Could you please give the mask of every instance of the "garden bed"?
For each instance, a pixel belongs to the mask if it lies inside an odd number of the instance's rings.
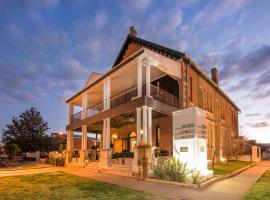
[[[155,164],[151,166],[152,174],[150,172],[150,178],[147,178],[147,181],[177,185],[199,189],[205,188],[212,184],[236,175],[251,167],[253,165],[248,162],[237,162],[233,161],[226,164],[216,164],[214,167],[215,176],[210,178],[210,174],[207,176],[200,176],[199,173],[196,176],[196,170],[188,169],[185,163],[181,163],[180,161],[171,158],[169,159],[161,159]]]
[[[218,163],[214,165],[214,170],[213,168],[214,175],[225,175],[232,172],[242,168],[251,164],[250,162],[242,161],[230,161],[229,160],[228,165],[225,163]]]

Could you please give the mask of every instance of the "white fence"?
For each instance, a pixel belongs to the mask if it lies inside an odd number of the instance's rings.
[[[25,157],[28,158],[33,158],[37,160],[35,161],[39,161],[40,159],[40,151],[35,151],[37,152],[26,152]]]

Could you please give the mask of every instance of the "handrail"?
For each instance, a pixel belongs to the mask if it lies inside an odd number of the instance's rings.
[[[157,87],[151,84],[151,96],[155,99],[160,101],[173,107],[180,108],[180,103],[179,98],[168,92],[159,88],[160,87]]]
[[[122,104],[127,103],[127,102],[132,100],[132,98],[137,97],[137,86],[133,87],[132,87],[114,96],[110,98],[110,107],[112,108]]]
[[[90,117],[95,115],[99,113],[103,110],[103,102],[100,102],[87,108],[87,117]]]
[[[180,103],[179,98],[170,93],[155,86],[151,84],[151,96],[155,99],[173,107],[180,108]],[[135,97],[137,97],[137,86],[128,89],[111,97],[110,100],[110,108],[112,108],[126,103],[130,101]],[[103,109],[103,102],[99,102],[99,103],[93,105],[87,108],[87,117],[90,117],[100,113]],[[82,116],[82,111],[76,113],[71,116],[71,123],[73,123],[81,120]],[[143,95],[145,95],[145,85],[143,85]]]
[[[80,121],[82,117],[82,111],[79,112],[74,114],[70,116],[71,122],[72,123],[74,123]]]

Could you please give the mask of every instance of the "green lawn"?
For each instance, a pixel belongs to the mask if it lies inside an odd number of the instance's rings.
[[[266,171],[258,181],[254,184],[246,195],[245,198],[245,200],[269,200],[270,198],[270,171]]]
[[[216,164],[215,163],[214,168],[213,170],[215,175],[224,175],[231,172],[244,167],[250,164],[250,162],[236,161],[230,161],[229,160],[228,165],[226,163],[222,163]]]
[[[121,200],[132,200],[138,199],[142,200],[157,199],[163,200],[164,198],[151,194],[122,187],[115,185],[100,182],[77,176],[64,173],[60,173],[46,173],[33,175],[15,176],[0,178],[0,199],[11,200],[31,200],[63,200],[61,199],[70,200],[78,199],[81,200],[95,200],[93,199],[106,200],[114,199]]]

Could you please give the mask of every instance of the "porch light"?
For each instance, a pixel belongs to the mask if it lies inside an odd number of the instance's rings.
[[[117,135],[115,134],[113,134],[112,137],[113,139],[117,139]]]
[[[60,130],[59,135],[63,135],[63,132],[61,131]]]
[[[143,130],[141,128],[140,133],[143,134]]]

